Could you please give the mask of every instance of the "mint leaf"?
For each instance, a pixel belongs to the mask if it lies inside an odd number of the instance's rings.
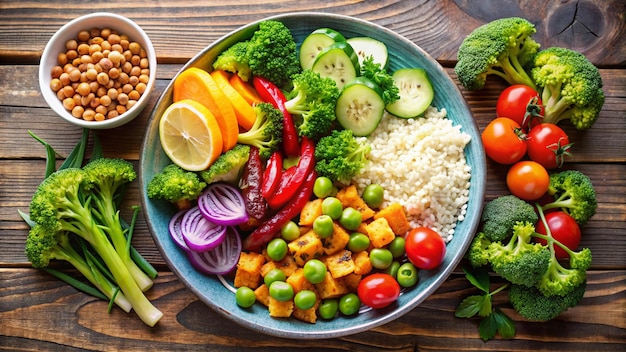
[[[487,341],[494,338],[498,332],[498,328],[495,316],[493,313],[485,317],[481,322],[479,326],[479,334],[483,341]]]
[[[472,295],[474,296],[469,296],[462,301],[457,308],[455,312],[455,316],[461,318],[467,318],[472,317],[478,313],[481,309],[483,304],[484,299],[484,295]]]

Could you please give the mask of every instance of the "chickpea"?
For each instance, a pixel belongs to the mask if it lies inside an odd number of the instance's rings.
[[[75,91],[73,87],[70,85],[65,85],[62,90],[65,97],[72,97],[75,95]]]
[[[80,43],[77,49],[78,54],[81,55],[89,54],[89,45],[85,43]]]
[[[77,118],[81,118],[82,117],[85,110],[82,106],[78,105],[76,105],[72,110],[72,115]]]
[[[78,33],[78,41],[85,42],[88,40],[89,40],[90,36],[89,32],[85,30],[83,30]]]
[[[125,93],[121,93],[119,94],[118,95],[117,100],[119,104],[124,105],[127,103],[129,99],[127,94]],[[119,112],[119,109],[118,110]]]
[[[90,37],[95,37],[100,36],[100,29],[95,27],[90,29]]]
[[[94,116],[94,120],[97,121],[102,121],[106,119],[104,114],[96,112]]]
[[[112,31],[110,28],[102,28],[100,32],[101,37],[106,38],[110,35],[111,35]]]
[[[103,72],[97,74],[97,82],[102,85],[104,85],[108,84],[109,80],[109,76],[107,73]]]
[[[57,63],[62,66],[68,63],[68,61],[69,61],[66,53],[60,53],[57,57]]]
[[[131,52],[131,53],[135,55],[139,55],[140,54],[142,49],[140,44],[136,42],[132,42],[130,43],[129,44],[129,49]]]
[[[118,44],[120,43],[121,39],[119,35],[115,34],[111,34],[107,37],[107,41],[113,45]]]
[[[114,67],[109,70],[108,73],[110,79],[117,79],[120,75],[120,71],[119,69]]]
[[[93,121],[95,118],[95,111],[92,109],[85,109],[82,115],[82,118],[87,121]]]
[[[69,72],[69,80],[72,82],[77,82],[80,80],[81,74],[80,70],[76,68]]]
[[[143,69],[148,68],[149,66],[149,61],[146,57],[142,57],[140,61],[139,66],[140,67]]]
[[[112,110],[107,113],[107,119],[111,119],[119,116],[119,112],[118,114],[117,110]]]
[[[141,95],[138,91],[134,90],[132,90],[132,91],[128,93],[129,101],[135,101],[139,99]]]
[[[66,52],[66,56],[68,60],[68,62],[73,60],[77,58],[78,56],[78,52],[75,50],[70,50]]]
[[[107,95],[101,95],[99,101],[100,99],[100,104],[104,107],[108,107],[111,103],[112,102],[111,98]]]
[[[60,90],[63,86],[60,81],[59,78],[53,78],[50,82],[50,86],[53,91],[56,92]]]
[[[147,87],[146,83],[142,82],[140,82],[135,86],[135,90],[141,94],[143,94],[147,88]]]
[[[98,73],[96,69],[94,68],[89,68],[85,73],[85,75],[89,81],[92,81],[96,79],[98,75]]]
[[[139,66],[133,66],[130,71],[129,74],[132,76],[137,76],[137,77],[141,74],[141,70]]]
[[[129,84],[134,87],[140,82],[138,76],[130,76],[128,81],[128,85]]]
[[[100,60],[104,58],[104,55],[102,51],[100,51],[92,53],[91,58],[92,56],[92,62],[96,63],[100,61]]]
[[[113,100],[117,100],[118,96],[118,91],[115,89],[109,89],[107,93],[108,96]]]
[[[119,78],[116,81],[122,85],[126,84],[129,82],[130,78],[128,74],[124,72],[122,72],[119,74]]]
[[[78,47],[78,43],[75,39],[71,39],[67,41],[66,40],[65,47],[67,51],[74,50]]]
[[[72,111],[76,105],[74,99],[70,98],[64,98],[62,102],[65,109]]]

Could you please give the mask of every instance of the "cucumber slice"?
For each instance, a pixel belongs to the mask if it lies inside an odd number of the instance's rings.
[[[392,77],[398,88],[400,98],[396,101],[386,106],[386,110],[390,113],[401,118],[412,118],[420,116],[425,112],[432,102],[434,97],[434,91],[427,73],[424,69],[418,68],[405,68],[397,70],[393,73]]]
[[[347,42],[352,46],[356,53],[359,58],[360,65],[362,65],[364,59],[369,56],[372,56],[374,63],[378,63],[383,69],[386,68],[388,61],[388,51],[386,45],[382,42],[372,38],[368,37],[355,37],[347,39]]]
[[[345,42],[346,40],[342,34],[330,28],[319,28],[314,31],[305,38],[301,45],[300,50],[299,57],[302,69],[311,69],[318,54],[324,49],[337,42]]]
[[[352,47],[346,42],[337,42],[322,50],[318,55],[312,66],[312,70],[319,73],[323,77],[330,77],[337,83],[337,87],[341,91],[347,82],[354,80],[360,73],[358,58]]]
[[[385,105],[382,96],[382,89],[372,81],[364,77],[359,77],[354,80],[346,84],[337,101],[336,106],[336,111],[337,120],[343,128],[352,130],[354,136],[366,136],[375,130],[382,119],[385,109]]]

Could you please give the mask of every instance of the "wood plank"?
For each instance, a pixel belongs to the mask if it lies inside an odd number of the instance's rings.
[[[262,2],[256,1],[225,2],[216,0],[199,2],[191,1],[147,1],[132,4],[119,0],[86,3],[77,0],[38,2],[0,2],[3,24],[0,33],[0,55],[3,62],[37,63],[45,44],[57,29],[74,18],[96,11],[116,11],[136,21],[147,33],[154,43],[160,62],[185,62],[209,43],[245,24],[277,14],[305,11],[315,11],[354,16],[389,28],[419,45],[439,61],[448,62],[455,60],[459,44],[468,33],[479,25],[500,17],[517,16],[526,18],[537,25],[536,39],[543,47],[564,46],[578,49],[600,66],[624,65],[626,58],[626,37],[621,35],[626,4],[620,0],[603,0],[564,2],[533,0],[513,1],[485,0],[478,3],[466,0],[426,1],[397,1],[389,0],[370,2],[315,0]]]
[[[201,302],[170,272],[162,272],[147,296],[166,314],[155,328],[149,328],[133,315],[114,309],[110,315],[106,313],[106,302],[95,299],[79,292],[41,271],[30,269],[0,269],[0,321],[0,345],[25,350],[58,350],[60,345],[65,349],[144,351],[148,343],[151,351],[169,351],[199,347],[204,350],[245,349],[254,347],[256,351],[274,351],[280,348],[309,348],[317,351],[326,350],[388,351],[471,350],[524,350],[528,339],[538,340],[538,344],[552,350],[585,351],[616,351],[626,342],[626,314],[623,308],[626,303],[626,271],[595,271],[590,273],[587,292],[580,305],[564,313],[556,320],[560,323],[525,323],[505,302],[506,297],[504,293],[495,297],[494,303],[513,318],[518,329],[515,339],[484,342],[477,335],[478,320],[455,318],[453,311],[463,298],[477,292],[461,275],[454,275],[421,305],[395,321],[369,331],[344,338],[316,340],[291,340],[273,337],[243,328],[226,319]]]

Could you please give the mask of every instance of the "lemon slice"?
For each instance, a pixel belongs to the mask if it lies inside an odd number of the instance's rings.
[[[207,169],[221,154],[223,147],[223,142],[220,128],[213,114],[205,106],[198,102],[190,99],[185,99],[171,104],[162,115],[159,126],[160,141],[163,149],[173,163],[188,171],[201,171]]]

